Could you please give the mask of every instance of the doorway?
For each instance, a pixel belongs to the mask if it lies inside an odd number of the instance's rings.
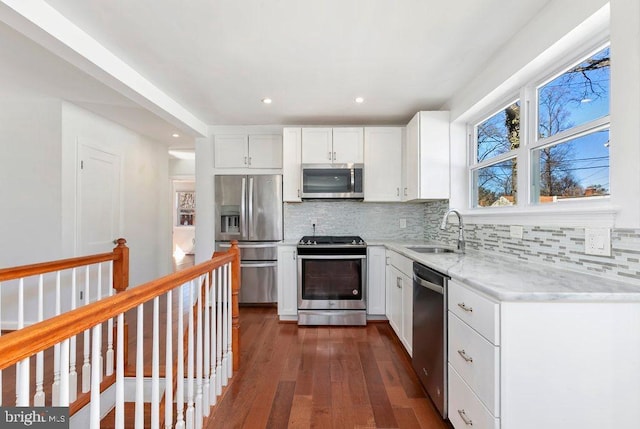
[[[191,266],[193,265],[195,253],[195,229],[197,220],[195,214],[196,202],[195,185],[195,181],[191,180],[173,180],[172,190],[173,218],[173,255],[174,271]]]

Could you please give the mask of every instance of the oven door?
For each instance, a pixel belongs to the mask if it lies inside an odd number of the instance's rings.
[[[330,310],[349,309],[366,309],[365,291],[366,279],[366,255],[298,255],[298,306],[299,310],[312,309]]]

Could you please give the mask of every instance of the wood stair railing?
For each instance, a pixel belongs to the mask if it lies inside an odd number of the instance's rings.
[[[68,339],[90,330],[94,335],[92,343],[101,344],[101,326],[109,320],[118,319],[118,332],[117,339],[119,353],[116,358],[116,423],[120,407],[120,419],[122,419],[124,379],[124,333],[122,328],[124,324],[124,313],[137,308],[140,315],[143,303],[154,303],[154,369],[156,381],[154,387],[156,398],[153,403],[158,412],[157,390],[157,318],[158,298],[176,289],[181,299],[185,294],[185,285],[192,285],[213,274],[222,267],[230,267],[228,285],[218,285],[227,288],[222,296],[227,300],[224,305],[225,316],[228,320],[230,350],[229,365],[236,369],[239,365],[239,356],[238,297],[240,281],[240,252],[235,241],[230,250],[224,254],[217,254],[210,260],[90,304],[0,337],[0,370],[25,362],[31,357],[58,344],[62,347],[62,378],[67,377],[69,372],[64,369],[64,363],[68,362]],[[99,391],[100,381],[93,378],[91,392],[91,427],[99,427]],[[190,408],[187,412],[187,427],[193,424],[193,398],[188,398]],[[119,278],[125,284],[128,277],[128,270],[118,271],[114,269],[114,279]],[[68,386],[63,382],[61,407],[69,404],[64,398],[68,393]],[[142,380],[136,380],[136,400],[143,395],[139,388],[142,384]],[[194,342],[190,342],[191,366],[197,360],[193,358]],[[193,382],[193,370],[188,381]],[[98,410],[94,412],[94,405],[97,401]],[[152,417],[157,423],[160,416]],[[178,320],[183,316],[179,313]]]

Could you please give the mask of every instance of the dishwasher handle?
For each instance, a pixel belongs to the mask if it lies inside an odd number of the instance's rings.
[[[414,274],[413,277],[413,282],[421,286],[429,289],[438,293],[442,295],[444,295],[444,287],[433,283],[421,278],[418,276]]]

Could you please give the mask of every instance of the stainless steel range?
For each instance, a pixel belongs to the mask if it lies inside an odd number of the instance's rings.
[[[367,270],[366,259],[366,243],[358,236],[304,236],[297,245],[298,259],[298,325],[366,325],[366,274]]]

